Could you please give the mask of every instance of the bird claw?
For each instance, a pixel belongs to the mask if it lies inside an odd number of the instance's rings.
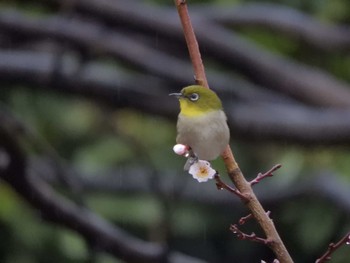
[[[194,154],[192,150],[191,151],[190,149],[189,154],[187,158],[188,158],[185,164],[184,169],[185,171],[189,170],[189,169],[193,164],[198,162],[199,158]]]
[[[189,155],[188,160],[190,164],[191,165],[198,162],[199,158],[196,156],[190,156]]]

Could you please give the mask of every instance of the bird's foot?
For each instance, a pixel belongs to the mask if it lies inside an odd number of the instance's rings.
[[[187,171],[193,164],[198,162],[199,158],[190,150],[189,155],[187,158],[188,158],[185,164],[184,169],[185,170]]]
[[[198,162],[199,158],[195,155],[193,156],[189,156],[188,158],[190,165],[191,165]]]

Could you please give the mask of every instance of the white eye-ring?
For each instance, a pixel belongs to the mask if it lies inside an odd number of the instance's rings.
[[[196,93],[192,93],[189,97],[190,100],[193,101],[197,101],[199,99],[199,95]]]

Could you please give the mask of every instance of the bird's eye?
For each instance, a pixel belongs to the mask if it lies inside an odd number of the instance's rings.
[[[189,97],[190,100],[193,101],[197,101],[199,99],[199,95],[196,93],[192,93]]]

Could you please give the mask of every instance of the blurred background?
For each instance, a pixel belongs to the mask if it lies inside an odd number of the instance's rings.
[[[249,212],[238,199],[227,192],[217,190],[214,181],[200,184],[183,171],[185,159],[174,154],[172,148],[175,143],[178,102],[167,95],[195,82],[178,15],[173,1],[99,0],[29,0],[23,1],[1,0],[0,5],[0,241],[0,263],[89,262],[93,263],[142,262],[272,262],[275,256],[264,245],[238,239],[228,228]],[[350,228],[350,26],[350,6],[347,0],[299,0],[259,1],[231,0],[189,1],[189,9],[202,54],[210,86],[222,97],[231,132],[231,146],[243,172],[249,180],[280,162],[282,168],[253,188],[265,208],[269,210],[279,232],[295,262],[314,262],[326,249],[330,242],[339,240]],[[331,263],[349,263],[350,249],[344,246],[335,253]],[[254,221],[249,221],[240,229],[249,234],[263,235]],[[229,183],[222,160],[218,159],[212,165],[221,172],[223,180]]]

